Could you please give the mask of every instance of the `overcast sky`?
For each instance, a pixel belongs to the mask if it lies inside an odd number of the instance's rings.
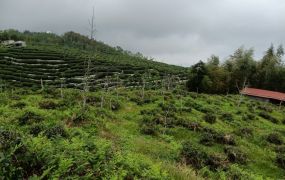
[[[285,44],[285,0],[0,0],[0,29],[5,29],[12,28],[20,30],[41,31],[50,31],[59,34],[72,30],[84,34],[88,34],[88,20],[92,13],[92,5],[95,9],[96,34],[95,38],[113,46],[120,46],[127,50],[135,52],[140,52],[147,56],[152,57],[159,61],[174,64],[188,66],[193,64],[201,60],[205,60],[213,54],[220,56],[221,59],[225,59],[239,47],[243,45],[247,48],[253,47],[255,50],[255,57],[260,58],[271,43],[276,45],[281,44]]]

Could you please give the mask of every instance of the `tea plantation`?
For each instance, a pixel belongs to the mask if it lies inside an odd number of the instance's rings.
[[[27,48],[14,48],[0,47],[0,77],[2,87],[4,82],[12,86],[25,87],[38,87],[43,85],[48,86],[63,86],[69,88],[82,88],[82,83],[88,67],[86,62],[90,61],[89,69],[92,79],[90,79],[90,85],[94,88],[112,87],[117,86],[133,87],[140,86],[144,81],[148,87],[156,87],[161,86],[161,81],[168,78],[177,85],[186,80],[186,73],[187,69],[182,67],[174,66],[134,57],[127,55],[120,57],[120,54],[112,56],[97,50],[95,55],[90,53],[79,50],[75,50],[71,48],[65,49],[62,47],[50,46],[32,46],[32,45]],[[117,57],[120,61],[112,59]],[[124,61],[124,57],[130,59]]]
[[[61,97],[60,89],[47,88],[34,91],[22,88],[8,89],[0,93],[0,179],[96,179],[240,179],[285,179],[285,146],[284,142],[285,128],[283,124],[285,120],[285,109],[275,105],[256,101],[243,97],[239,106],[240,96],[236,95],[225,96],[190,93],[180,89],[168,90],[164,89],[152,90],[146,90],[143,98],[141,89],[129,89],[122,87],[115,90],[89,92],[87,96],[87,107],[82,109],[82,91],[78,89],[63,89]]]

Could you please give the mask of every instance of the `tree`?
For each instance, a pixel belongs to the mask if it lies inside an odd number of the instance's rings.
[[[93,40],[94,39],[94,35],[96,31],[95,28],[95,22],[94,24],[95,19],[94,10],[94,5],[93,8],[91,19],[89,19],[89,23],[90,27],[89,32],[90,30],[90,39]]]
[[[205,75],[207,75],[207,70],[204,62],[201,61],[191,67],[191,71],[189,80],[187,82],[187,86],[188,90],[192,91],[196,91],[199,92],[199,90],[203,90],[202,85],[201,83]]]
[[[87,94],[88,93],[90,88],[90,84],[91,76],[90,77],[91,69],[91,61],[90,56],[87,61],[88,62],[84,61],[86,62],[84,63],[86,67],[85,66],[85,71],[83,79],[83,94],[82,92],[83,100],[83,110],[86,110]]]
[[[210,92],[211,87],[212,89],[213,83],[209,77],[210,76],[205,75],[204,77],[203,75],[203,78],[201,82],[201,86],[200,84],[201,89],[205,92]]]
[[[242,47],[235,51],[233,55],[232,54],[228,60],[227,59],[226,66],[227,70],[229,71],[231,76],[230,81],[228,86],[229,86],[231,92],[235,92],[238,90],[236,89],[241,89],[245,81],[251,81],[254,74],[255,74],[256,70],[256,63],[253,58],[253,49],[245,49]]]
[[[87,92],[88,93],[90,89],[91,75],[91,59],[92,58],[88,57],[87,64],[85,60],[85,62],[86,68],[85,66],[85,71],[83,79],[83,110],[86,110]],[[95,19],[94,10],[94,6],[93,8],[92,15],[90,21],[89,19],[90,31],[90,39],[93,40],[94,38],[95,29],[95,25],[94,21]]]
[[[228,80],[230,79],[226,79],[229,77],[227,72],[224,67],[225,66],[220,66],[220,61],[218,56],[212,55],[208,60],[206,66],[208,73],[208,77],[211,82],[211,87],[207,89],[209,93],[223,93],[227,92],[227,88]]]
[[[258,66],[258,72],[257,79],[259,80],[257,84],[258,87],[268,89],[275,90],[279,90],[280,88],[280,82],[282,82],[282,76],[280,73],[284,67],[282,67],[282,58],[284,54],[284,51],[282,45],[279,46],[276,51],[273,45],[271,45],[265,53]]]

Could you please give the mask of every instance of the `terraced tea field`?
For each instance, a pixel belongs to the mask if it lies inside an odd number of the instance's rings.
[[[45,47],[43,48],[0,48],[0,78],[11,85],[20,87],[24,86],[29,87],[39,87],[42,83],[47,86],[54,86],[58,87],[62,86],[70,88],[72,87],[81,88],[83,79],[87,69],[87,61],[91,58],[90,74],[91,79],[90,86],[94,88],[113,87],[118,86],[133,87],[142,86],[143,81],[149,87],[161,87],[161,81],[164,79],[170,79],[175,84],[179,84],[185,81],[186,77],[185,73],[186,69],[181,67],[179,71],[173,71],[165,69],[164,66],[171,68],[173,66],[163,64],[163,68],[160,63],[154,62],[149,63],[153,65],[150,69],[147,60],[144,66],[134,64],[140,60],[135,59],[133,63],[120,62],[120,56],[118,60],[113,60],[108,56],[101,52],[94,56],[83,56],[84,52],[76,53],[71,53],[62,49],[56,50],[56,48],[50,49]]]

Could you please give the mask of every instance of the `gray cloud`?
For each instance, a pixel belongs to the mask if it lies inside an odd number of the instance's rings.
[[[14,28],[20,30],[43,31],[49,30],[59,34],[71,30],[79,32],[84,34],[88,34],[88,18],[90,17],[93,5],[95,7],[97,38],[98,39],[114,46],[118,45],[128,50],[141,52],[147,56],[153,57],[157,60],[169,63],[188,66],[196,62],[201,59],[204,60],[213,54],[219,55],[223,59],[227,57],[236,49],[242,45],[249,48],[254,46],[256,57],[260,58],[271,43],[277,44],[284,44],[285,40],[285,1],[281,0],[219,0],[215,1],[211,0],[143,0],[145,1],[137,0],[0,0],[0,29]]]

